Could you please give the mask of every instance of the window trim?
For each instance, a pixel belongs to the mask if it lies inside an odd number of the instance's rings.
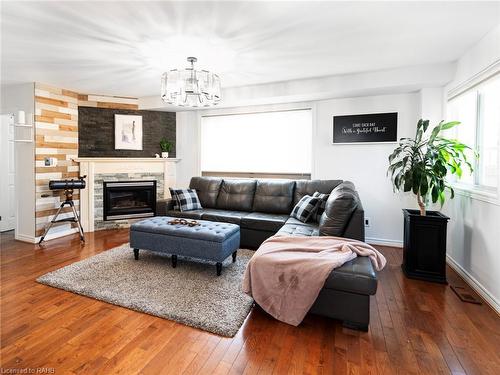
[[[461,183],[457,182],[452,182],[451,185],[455,192],[455,194],[493,204],[500,206],[500,201],[498,192],[497,188],[480,187],[476,185],[466,184]]]
[[[500,60],[499,60],[467,81],[459,85],[454,89],[450,91],[446,98],[446,108],[451,101],[472,90],[476,90],[476,122],[474,132],[474,148],[481,154],[481,137],[484,130],[481,122],[483,113],[481,109],[482,97],[480,90],[477,87],[491,79],[500,76]],[[489,186],[480,184],[480,175],[479,171],[480,167],[480,161],[477,157],[474,161],[473,183],[463,183],[458,179],[454,179],[449,181],[452,188],[460,195],[498,205],[500,205],[500,175],[498,178],[496,187]],[[500,151],[498,159],[500,166]]]
[[[500,59],[494,62],[479,72],[468,79],[458,84],[453,88],[449,90],[446,99],[446,103],[469,90],[494,77],[495,75],[500,74]]]
[[[267,179],[277,179],[300,180],[311,180],[311,173],[280,173],[258,172],[235,172],[213,171],[202,171],[200,175],[207,177],[237,178],[244,178]]]

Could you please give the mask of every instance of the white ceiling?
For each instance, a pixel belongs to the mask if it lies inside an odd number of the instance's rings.
[[[2,2],[1,27],[1,41],[2,83],[37,81],[82,92],[132,96],[156,95],[159,91],[159,79],[162,71],[186,65],[185,58],[192,55],[198,57],[198,67],[213,70],[221,75],[223,87],[228,87],[391,68],[454,61],[500,21],[500,2],[294,2],[75,2],[58,1],[53,2]]]

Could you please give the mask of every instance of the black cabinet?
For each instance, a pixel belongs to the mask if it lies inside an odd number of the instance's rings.
[[[441,283],[447,283],[446,278],[446,238],[448,217],[436,211],[427,211],[426,216],[421,216],[418,210],[412,210],[404,209],[404,248],[402,269],[406,277]]]

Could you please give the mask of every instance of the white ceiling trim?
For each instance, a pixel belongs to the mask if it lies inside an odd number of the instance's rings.
[[[413,92],[423,88],[444,86],[453,79],[455,71],[455,63],[436,64],[416,66],[353,74],[339,75],[274,83],[228,88],[223,90],[221,103],[214,108],[225,108],[258,105],[303,102],[340,98],[389,94]],[[181,112],[194,109],[166,105],[158,95],[139,98],[139,108]]]

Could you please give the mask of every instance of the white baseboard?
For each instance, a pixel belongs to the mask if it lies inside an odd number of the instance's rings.
[[[44,241],[46,241],[62,237],[79,232],[78,228],[72,228],[70,229],[58,232],[48,233],[44,239]],[[36,236],[35,243],[38,243],[41,237],[41,236],[37,237]]]
[[[447,264],[460,275],[467,284],[477,293],[500,315],[500,302],[479,282],[467,271],[459,264],[452,258],[447,254]]]
[[[18,234],[16,231],[14,237],[14,239],[19,241],[31,243],[36,243],[36,238],[33,236],[21,234]]]
[[[403,247],[403,242],[399,240],[385,239],[367,237],[364,242],[374,245],[388,246],[395,247]]]

